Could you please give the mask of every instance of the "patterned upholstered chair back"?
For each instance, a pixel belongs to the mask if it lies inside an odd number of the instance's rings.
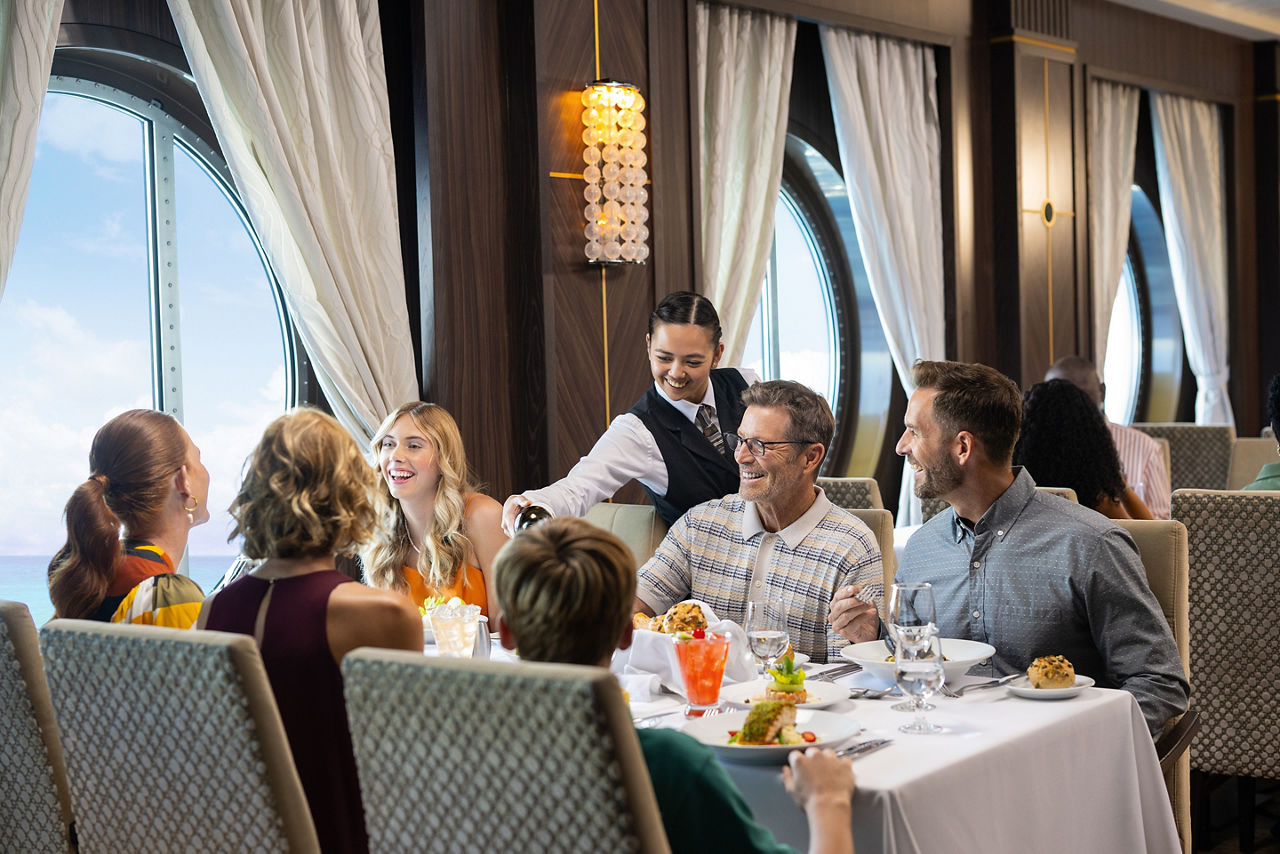
[[[847,509],[879,509],[884,507],[878,483],[874,478],[854,477],[819,477],[816,484],[822,488],[830,501],[837,506]]]
[[[630,549],[638,567],[642,565],[653,555],[667,533],[668,526],[652,505],[638,505],[603,502],[591,508],[583,518],[595,526],[611,532],[621,539]]]
[[[362,649],[349,654],[341,665],[372,852],[435,851],[553,852],[669,851],[647,770],[625,701],[614,677],[603,669],[577,666],[426,658],[416,653]]]
[[[1231,490],[1238,490],[1253,482],[1263,465],[1280,461],[1280,456],[1277,456],[1277,442],[1270,438],[1259,438],[1245,437],[1236,439],[1233,444],[1227,488]]]
[[[16,854],[23,852],[70,850],[69,830],[71,810],[61,746],[38,647],[38,636],[26,604],[0,600],[0,769],[0,852]]]
[[[883,617],[887,606],[888,593],[896,577],[897,561],[893,540],[894,528],[894,521],[892,513],[885,509],[855,509],[848,509],[848,511],[859,518],[871,531],[875,536],[882,556],[884,586],[883,591],[884,600],[880,609]]]
[[[1190,569],[1190,665],[1194,676],[1193,697],[1204,724],[1191,752],[1191,767],[1212,774],[1269,778],[1280,777],[1280,732],[1274,724],[1280,716],[1280,658],[1274,653],[1280,646],[1280,617],[1276,610],[1276,590],[1280,588],[1280,492],[1182,490],[1174,492],[1171,503],[1172,516],[1187,526]]]
[[[1189,580],[1187,530],[1181,522],[1161,520],[1115,520],[1133,537],[1146,571],[1149,584],[1172,631],[1183,667],[1190,679],[1189,643],[1190,639],[1188,588]],[[1185,751],[1174,766],[1166,773],[1165,780],[1184,851],[1190,852],[1191,834],[1190,755]]]
[[[65,755],[81,851],[90,852],[225,850],[230,851],[317,851],[318,842],[262,661],[252,638],[245,635],[54,619],[40,631],[40,646]]]
[[[1172,489],[1222,489],[1227,485],[1232,446],[1236,437],[1234,427],[1227,425],[1200,425],[1177,422],[1161,423],[1136,423],[1131,426],[1153,437],[1168,439],[1170,449],[1170,476]]]
[[[926,521],[941,512],[947,509],[948,503],[941,499],[923,499],[922,504],[922,518]],[[1037,490],[1048,494],[1052,494],[1070,501],[1078,504],[1078,499],[1074,490],[1068,487],[1036,486]]]

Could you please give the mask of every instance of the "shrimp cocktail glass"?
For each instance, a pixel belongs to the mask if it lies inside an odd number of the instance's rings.
[[[719,696],[729,649],[729,634],[696,629],[692,632],[678,632],[674,637],[673,641],[688,700],[685,710],[686,716],[698,717],[719,706]]]

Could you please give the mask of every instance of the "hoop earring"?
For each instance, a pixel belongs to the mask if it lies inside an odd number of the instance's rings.
[[[185,501],[183,507],[186,512],[189,523],[189,525],[193,526],[195,525],[194,516],[194,512],[199,506],[199,501],[192,496],[188,496],[191,503],[191,507],[187,507]]]

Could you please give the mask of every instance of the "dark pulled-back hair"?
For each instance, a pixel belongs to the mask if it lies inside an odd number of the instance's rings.
[[[121,559],[120,526],[137,536],[155,529],[169,493],[170,480],[186,462],[187,444],[184,431],[172,416],[153,410],[139,409],[124,412],[104,424],[93,437],[89,458],[91,476],[73,492],[64,511],[68,539],[49,564],[50,597],[57,617],[86,618],[101,604],[112,581],[117,562]]]
[[[962,430],[973,434],[981,443],[989,459],[996,463],[1007,463],[1017,439],[1022,415],[1021,393],[1016,383],[998,371],[983,364],[918,360],[912,367],[912,381],[917,388],[932,389],[938,392],[933,401],[933,417],[950,438]]]
[[[1024,408],[1021,435],[1014,450],[1013,462],[1026,468],[1039,485],[1072,488],[1082,505],[1096,509],[1105,497],[1120,501],[1126,488],[1118,453],[1102,413],[1088,394],[1067,380],[1058,379],[1036,384],[1025,393],[1023,404]]]
[[[648,333],[652,336],[658,323],[680,325],[695,325],[706,329],[712,335],[712,346],[718,345],[721,339],[722,331],[717,311],[711,301],[705,297],[689,291],[679,291],[668,295],[662,300],[650,315],[648,327]]]

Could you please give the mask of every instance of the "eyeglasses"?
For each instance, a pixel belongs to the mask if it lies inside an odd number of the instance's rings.
[[[740,444],[745,445],[749,453],[756,458],[762,458],[766,452],[768,446],[793,444],[798,445],[814,444],[808,441],[790,440],[764,441],[757,438],[744,438],[734,433],[724,433],[724,439],[730,452],[735,453]]]

